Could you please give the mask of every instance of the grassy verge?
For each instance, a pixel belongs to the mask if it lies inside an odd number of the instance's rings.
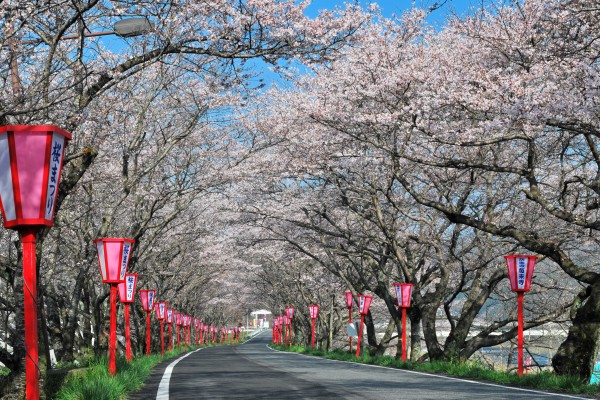
[[[118,356],[117,361],[117,374],[113,377],[108,374],[108,361],[106,357],[96,360],[90,361],[88,368],[79,370],[73,370],[66,379],[63,385],[54,398],[58,400],[108,400],[125,399],[127,394],[140,388],[148,377],[153,367],[165,360],[194,349],[188,347],[183,347],[165,353],[164,358],[157,354],[135,358],[130,364],[124,357]]]
[[[440,361],[415,363],[397,360],[389,356],[383,356],[373,357],[367,354],[357,359],[353,353],[337,349],[330,352],[299,346],[292,346],[270,345],[277,350],[296,352],[336,360],[386,366],[394,368],[405,369],[431,373],[442,374],[477,380],[487,381],[501,384],[545,390],[589,395],[600,398],[600,385],[593,385],[581,383],[575,376],[558,376],[548,371],[538,372],[520,376],[515,373],[509,373],[501,371],[495,371],[475,362],[444,362]]]

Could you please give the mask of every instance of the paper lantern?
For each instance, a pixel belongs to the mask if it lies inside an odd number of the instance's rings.
[[[409,283],[394,283],[393,285],[395,290],[397,302],[397,306],[403,308],[410,308],[411,303],[412,289],[413,285]]]
[[[26,226],[53,226],[54,212],[62,168],[65,146],[71,138],[70,133],[55,126],[49,125],[15,125],[0,127],[0,209],[4,222],[4,227],[15,229]]]
[[[363,315],[367,315],[373,298],[373,296],[359,294],[359,313]]]
[[[516,254],[514,255],[509,255],[505,256],[506,263],[508,268],[509,278],[512,291],[517,292],[526,292],[530,291],[531,283],[537,259],[537,256],[531,255],[524,255]]]
[[[93,241],[96,245],[101,275],[103,283],[116,284],[120,283],[124,281],[134,241],[135,240],[122,238],[100,238]]]
[[[119,298],[121,303],[132,303],[134,300],[135,291],[137,283],[138,278],[138,274],[126,274],[124,282],[118,284],[119,294]]]
[[[142,304],[143,309],[147,312],[151,312],[154,308],[154,301],[156,293],[156,290],[140,290],[140,296]]]

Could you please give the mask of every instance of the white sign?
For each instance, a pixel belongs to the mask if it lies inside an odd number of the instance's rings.
[[[127,268],[130,252],[131,247],[131,243],[125,242],[123,245],[121,272],[120,280],[121,279],[122,281],[125,277],[125,275]]]
[[[50,157],[49,172],[45,209],[45,219],[51,219],[52,217],[55,200],[58,190],[58,184],[64,146],[64,136],[57,134],[53,134],[52,142],[50,150]]]
[[[126,300],[129,301],[133,301],[134,299],[134,292],[133,294],[135,281],[135,276],[127,276],[126,283]]]
[[[517,285],[518,289],[524,289],[525,287],[526,275],[528,259],[519,257],[517,259],[516,257],[517,277]]]

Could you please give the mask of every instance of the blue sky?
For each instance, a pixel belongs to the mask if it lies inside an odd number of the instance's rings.
[[[428,9],[435,4],[442,4],[444,5],[430,15],[429,22],[435,25],[443,24],[448,15],[455,13],[462,15],[467,13],[481,4],[481,0],[387,0],[358,0],[358,3],[365,8],[374,3],[378,4],[384,16],[389,18],[393,14],[399,14],[413,7],[423,8]],[[336,7],[343,7],[344,3],[353,1],[343,0],[313,0],[311,5],[307,8],[307,15],[312,16],[316,15],[320,9],[332,9]],[[484,2],[489,2],[493,0],[487,0]]]

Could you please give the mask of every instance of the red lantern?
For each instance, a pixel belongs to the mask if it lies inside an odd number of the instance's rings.
[[[44,226],[53,226],[54,211],[62,167],[65,146],[71,138],[71,134],[55,126],[47,125],[33,126],[18,125],[0,127],[0,208],[4,222],[4,227],[19,230],[27,226],[33,226],[37,228]]]
[[[112,376],[116,374],[116,300],[118,289],[118,284],[124,282],[134,240],[121,238],[103,238],[94,240],[97,249],[99,265],[103,283],[107,283],[111,285],[110,298],[110,308],[111,306],[110,321],[109,356],[109,372]]]
[[[509,278],[511,286],[511,290],[515,292],[526,292],[530,291],[531,283],[537,259],[537,256],[531,255],[522,255],[517,254],[513,255],[509,255],[505,256],[506,262],[508,268]]]
[[[156,316],[158,320],[163,320],[166,318],[167,312],[167,303],[165,302],[158,302],[154,304],[155,313],[156,311]]]
[[[119,296],[120,302],[124,304],[125,333],[126,351],[126,358],[129,362],[132,359],[130,335],[130,304],[134,301],[134,297],[138,276],[137,274],[126,274],[124,282],[118,284]]]
[[[71,139],[71,134],[55,126],[46,125],[34,126],[0,126],[0,210],[5,228],[18,230],[22,242],[24,293],[25,365],[26,375],[26,398],[39,399],[39,387],[37,305],[36,236],[39,229],[44,226],[52,227],[64,153],[67,141]]]
[[[140,296],[143,310],[148,313],[153,311],[154,307],[154,301],[156,293],[156,290],[140,290]]]
[[[367,315],[373,298],[373,296],[359,294],[359,311],[361,318],[359,329],[356,357],[360,357],[361,348],[362,342],[362,336],[364,320],[365,315]]]
[[[352,292],[348,291],[345,292],[346,304],[347,308],[349,308],[351,309],[353,305],[353,297]]]
[[[172,338],[172,326],[174,319],[174,310],[170,308],[167,308],[167,317],[166,319],[168,327],[168,341],[169,345],[168,346],[168,350],[172,350],[173,341]]]
[[[134,241],[133,239],[115,238],[104,238],[94,240],[97,249],[99,265],[103,283],[116,284],[123,282],[129,261]]]
[[[142,307],[146,313],[146,354],[150,356],[151,348],[151,313],[154,307],[154,301],[156,293],[156,290],[140,290],[140,296],[142,304]]]
[[[518,374],[522,375],[524,370],[523,361],[523,299],[524,293],[530,291],[531,283],[537,258],[537,256],[529,255],[514,254],[505,256],[511,286],[511,290],[517,293],[518,301]]]
[[[157,318],[159,321],[160,327],[160,331],[161,353],[164,358],[164,322],[166,318],[167,314],[167,308],[168,310],[167,303],[165,302],[157,302],[155,305],[155,309]]]

